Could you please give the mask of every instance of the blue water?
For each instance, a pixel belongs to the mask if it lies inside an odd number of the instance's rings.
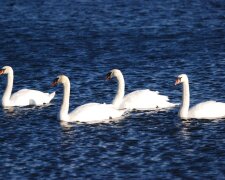
[[[12,110],[0,109],[0,179],[225,179],[225,120],[221,119],[211,120],[180,120],[177,115],[178,108],[167,111],[151,112],[134,112],[120,121],[98,124],[84,124],[76,123],[66,127],[56,119],[62,99],[62,87],[51,88],[50,84],[58,74],[65,74],[71,79],[71,99],[70,104],[71,110],[77,106],[89,102],[110,103],[115,95],[117,85],[116,81],[105,82],[105,76],[108,71],[114,68],[118,68],[123,72],[126,83],[126,93],[139,89],[148,88],[169,96],[171,102],[179,103],[181,99],[181,86],[174,87],[175,77],[182,73],[188,74],[190,80],[191,100],[191,105],[207,100],[225,101],[225,2],[221,0],[195,0],[119,1],[61,0],[19,1],[0,1],[0,66],[11,65],[15,71],[14,92],[22,88],[30,88],[48,92],[57,91],[57,95],[50,105],[45,107],[34,107],[16,108]],[[0,76],[0,94],[3,94],[6,84],[6,76]]]

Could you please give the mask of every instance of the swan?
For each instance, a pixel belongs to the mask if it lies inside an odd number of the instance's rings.
[[[124,109],[120,110],[116,109],[111,105],[109,104],[89,103],[82,105],[78,107],[74,110],[72,112],[68,113],[69,109],[70,87],[70,81],[68,77],[64,75],[60,75],[52,82],[52,86],[56,86],[56,85],[61,83],[62,84],[64,88],[63,99],[60,110],[59,114],[59,118],[61,121],[70,122],[77,121],[82,122],[93,123],[102,122],[106,120],[118,118],[122,116],[126,110]]]
[[[221,118],[225,117],[225,103],[218,102],[214,101],[208,101],[200,103],[196,105],[189,109],[190,101],[189,82],[188,77],[186,74],[182,74],[178,76],[175,82],[175,85],[177,85],[181,83],[183,83],[183,90],[182,103],[178,114],[181,119],[189,119],[193,118],[198,119],[212,119]]]
[[[46,93],[44,93],[40,91],[35,90],[25,89],[20,90],[13,94],[12,95],[13,82],[14,76],[13,69],[9,66],[5,66],[1,69],[0,70],[0,75],[7,74],[7,79],[8,77],[7,84],[7,85],[2,98],[2,105],[3,107],[22,106],[33,105],[37,105],[37,106],[49,103],[54,97],[55,96],[55,92],[51,93],[52,94]]]
[[[118,87],[116,95],[112,103],[115,108],[125,108],[129,110],[134,110],[132,109],[141,110],[146,110],[150,109],[152,110],[162,108],[170,108],[175,106],[177,104],[174,104],[167,101],[169,101],[168,96],[161,95],[160,96],[158,91],[152,91],[148,89],[138,90],[132,92],[126,95],[125,94],[125,83],[123,75],[121,71],[117,69],[114,69],[107,73],[106,78],[108,80],[112,79],[114,77],[117,79],[118,83]]]

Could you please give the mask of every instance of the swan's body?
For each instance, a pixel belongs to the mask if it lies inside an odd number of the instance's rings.
[[[36,105],[38,106],[49,103],[54,97],[55,96],[55,92],[51,94],[47,93],[45,93],[35,90],[25,89],[23,89],[13,94],[12,95],[10,99],[11,106],[19,106]]]
[[[91,123],[96,122],[102,122],[106,120],[113,119],[121,117],[124,113],[126,109],[120,110],[116,110],[113,106],[108,104],[90,103],[85,104],[78,107],[74,110],[69,113],[68,114],[69,108],[70,88],[70,82],[67,76],[61,75],[53,82],[53,86],[59,83],[62,83],[64,87],[64,91],[63,100],[59,114],[59,118],[60,120],[69,122],[76,121]]]
[[[78,107],[73,111],[69,114],[72,121],[77,121],[92,122],[92,121],[96,122],[101,121],[118,118],[122,116],[124,112],[124,110],[118,110],[107,104],[92,103],[88,103]]]
[[[9,75],[8,76],[7,85],[4,93],[2,99],[2,105],[3,107],[20,106],[37,105],[37,106],[49,103],[54,97],[55,96],[55,92],[54,92],[50,94],[48,93],[44,93],[40,91],[27,89],[23,89],[13,94],[12,93],[14,73],[13,75],[13,69],[9,66],[4,66],[0,71],[0,75],[5,74]]]
[[[144,89],[146,90],[137,90],[132,92],[128,94],[124,97],[120,107],[122,108],[133,109],[141,109],[139,110],[150,109],[167,108],[175,106],[175,104],[170,103],[168,97],[163,95],[159,95],[159,92],[157,91],[151,91],[148,89]]]
[[[112,69],[107,75],[107,79],[112,79],[110,78],[116,77],[118,81],[118,88],[117,93],[112,103],[113,104],[115,108],[125,108],[130,110],[135,109],[139,110],[143,110],[163,108],[168,108],[173,107],[176,105],[167,101],[169,101],[168,96],[160,95],[158,91],[152,91],[148,89],[141,90],[137,90],[128,94],[124,97],[125,91],[125,84],[123,76],[120,70],[116,69]]]
[[[189,82],[188,78],[186,74],[183,74],[179,75],[176,81],[175,85],[182,83],[183,83],[183,93],[182,102],[179,113],[179,117],[183,119],[189,119],[193,118],[198,119],[212,119],[221,118],[225,117],[225,103],[218,102],[214,101],[208,101],[200,103],[196,105],[189,109],[190,101]]]

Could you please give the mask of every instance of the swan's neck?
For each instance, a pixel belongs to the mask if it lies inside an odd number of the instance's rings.
[[[63,101],[61,105],[61,110],[60,108],[59,116],[60,120],[62,120],[67,121],[69,117],[68,115],[69,107],[70,91],[70,83],[69,81],[65,81],[67,82],[63,83],[64,89],[63,97]]]
[[[189,82],[187,81],[183,83],[183,91],[182,102],[181,107],[179,113],[179,115],[180,117],[185,119],[188,118],[188,113],[190,102],[190,97],[189,86]]]
[[[13,72],[14,71],[10,72],[7,74],[7,85],[4,93],[2,99],[2,105],[5,106],[10,106],[10,99],[12,91],[13,85],[13,81],[14,77]]]
[[[112,103],[115,108],[119,108],[123,100],[124,95],[125,91],[125,84],[124,79],[122,74],[117,75],[116,77],[118,81],[118,86],[117,93]]]

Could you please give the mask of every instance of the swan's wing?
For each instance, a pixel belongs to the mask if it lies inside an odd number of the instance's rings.
[[[14,106],[19,106],[36,105],[42,105],[46,103],[49,103],[51,99],[55,96],[55,93],[50,94],[48,93],[44,93],[40,91],[27,89],[22,89],[13,94],[12,95],[10,99],[10,100]]]
[[[175,106],[175,104],[168,102],[169,100],[168,96],[162,95],[160,95],[158,91],[151,91],[148,89],[144,89],[146,90],[137,90],[128,94],[125,96],[121,105],[122,108],[135,109],[148,109],[163,108],[167,108]]]
[[[112,105],[108,104],[90,103],[89,103],[81,106],[80,106],[73,111],[69,113],[70,121],[77,121],[91,123],[101,122],[105,120],[114,119],[119,117],[123,115],[125,111],[126,110],[119,110],[115,109]]]
[[[189,109],[188,116],[191,118],[196,118],[200,119],[200,118],[204,119],[208,119],[219,118],[225,117],[225,103],[218,102],[214,101],[207,101],[198,104]]]

